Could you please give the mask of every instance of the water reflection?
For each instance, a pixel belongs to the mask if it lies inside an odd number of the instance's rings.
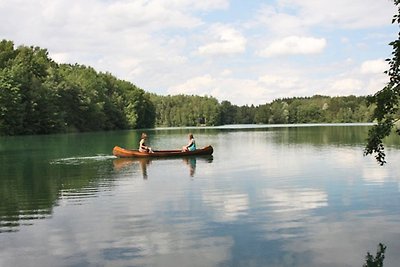
[[[150,165],[154,162],[169,161],[176,161],[176,162],[180,161],[189,168],[189,176],[194,178],[196,171],[197,161],[199,160],[205,162],[210,163],[214,160],[212,155],[210,156],[196,156],[177,158],[118,158],[113,160],[114,170],[118,172],[124,171],[136,166],[139,166],[143,177],[143,179],[148,179],[148,169]]]
[[[54,137],[54,147],[48,142],[32,142],[33,152],[19,153],[22,149],[10,154],[12,141],[0,156],[0,266],[25,266],[28,261],[33,266],[283,266],[361,266],[366,250],[373,251],[379,241],[394,249],[399,248],[399,229],[400,154],[397,149],[388,149],[389,163],[383,167],[378,166],[373,158],[361,156],[366,130],[323,128],[288,129],[284,128],[237,131],[198,130],[195,136],[215,146],[214,157],[177,158],[173,159],[118,159],[110,155],[110,148],[116,143],[132,142],[131,132],[127,131],[98,140],[99,145],[91,141],[92,135],[79,135],[60,142]],[[152,139],[157,147],[178,146],[181,134],[169,131],[155,131]],[[399,254],[388,252],[384,266],[398,266]]]
[[[52,209],[40,209],[38,210],[35,209],[31,210],[16,210],[12,211],[0,210],[0,233],[5,232],[17,232],[21,226],[28,226],[33,225],[34,220],[46,219],[51,217]]]
[[[224,222],[233,221],[237,220],[240,216],[246,216],[248,212],[250,202],[248,194],[235,193],[233,192],[228,194],[223,191],[216,192],[210,191],[212,192],[205,192],[202,197],[204,202],[210,209],[214,211],[215,220],[219,222]]]
[[[137,158],[139,159],[131,158],[118,158],[113,160],[113,162],[114,170],[118,172],[123,171],[126,169],[128,169],[134,165],[139,165],[143,176],[143,179],[147,179],[148,177],[147,171],[147,167],[151,162],[152,161],[148,158]]]
[[[272,189],[268,188],[263,190],[263,193],[269,201],[269,205],[273,207],[276,212],[282,212],[299,211],[303,211],[320,208],[328,205],[327,202],[328,197],[327,193],[321,190],[313,189],[309,188],[293,189],[288,189],[284,190],[280,189]]]
[[[188,158],[183,158],[183,161],[189,166],[190,172],[189,172],[191,177],[193,177],[195,173],[196,167],[196,159],[195,157],[192,157]]]

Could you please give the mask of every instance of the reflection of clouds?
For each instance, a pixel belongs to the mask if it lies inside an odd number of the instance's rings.
[[[397,267],[400,256],[389,252],[399,248],[400,235],[397,198],[397,190],[400,180],[399,153],[394,151],[388,157],[388,165],[381,167],[375,162],[373,157],[362,157],[362,148],[331,146],[317,147],[304,144],[289,146],[266,142],[272,133],[253,132],[218,135],[221,140],[217,142],[213,164],[197,160],[197,179],[187,179],[188,169],[178,160],[153,162],[150,168],[150,179],[143,181],[139,164],[112,174],[104,173],[100,180],[96,191],[78,192],[63,190],[51,219],[37,221],[30,227],[21,226],[21,232],[0,234],[0,266],[25,266],[27,262],[32,266],[218,266],[231,262],[238,265],[251,257],[255,261],[268,256],[256,254],[259,248],[266,248],[277,257],[276,266],[360,266],[367,251],[375,252],[377,243],[381,241],[389,246],[385,265]],[[283,264],[288,254],[301,262]],[[243,258],[237,256],[238,249],[244,249]],[[379,185],[374,188],[375,183],[388,183],[386,188]],[[236,150],[242,151],[241,156],[237,156]],[[369,184],[367,190],[363,181]]]
[[[368,210],[365,214],[345,214],[340,219],[333,217],[323,218],[304,224],[304,232],[307,232],[307,236],[299,239],[293,239],[289,242],[285,244],[285,250],[303,253],[313,251],[313,262],[308,266],[360,266],[368,250],[374,255],[379,241],[388,245],[388,251],[394,252],[398,246],[397,238],[400,234],[400,229],[398,226],[398,216],[380,215],[382,216],[368,216]],[[385,266],[398,266],[399,256],[394,253],[387,253],[385,259]]]
[[[364,159],[362,149],[358,150],[353,147],[348,148],[344,147],[338,147],[331,151],[332,157],[329,158],[334,162],[336,166],[341,167],[350,168],[354,168],[355,165],[358,164]]]
[[[387,149],[387,162],[384,167],[388,170],[389,173],[387,179],[391,181],[396,182],[398,187],[398,191],[400,192],[400,163],[399,165],[400,159],[400,150],[392,149]]]
[[[264,189],[263,194],[270,202],[269,206],[272,206],[276,212],[291,211],[300,211],[314,209],[327,206],[327,193],[321,190],[307,188],[301,189],[289,189],[285,190],[281,189]]]
[[[261,194],[264,199],[262,213],[261,217],[265,215],[266,219],[262,226],[264,233],[264,238],[267,240],[277,240],[298,239],[304,237],[307,233],[303,230],[307,224],[312,222],[313,218],[308,211],[319,208],[328,206],[327,199],[328,198],[327,193],[321,190],[306,188],[280,189],[268,189],[263,189]]]
[[[230,252],[233,242],[230,237],[208,237],[200,238],[193,232],[188,229],[197,230],[201,229],[201,225],[197,225],[194,228],[192,223],[179,230],[177,229],[160,227],[152,232],[142,232],[135,235],[125,235],[118,240],[110,244],[103,249],[98,256],[113,261],[109,263],[113,266],[124,266],[128,265],[143,266],[215,266],[231,257]],[[203,255],[207,255],[206,259]]]
[[[236,219],[240,215],[247,214],[249,203],[248,196],[245,194],[226,194],[223,192],[219,193],[211,192],[206,191],[203,195],[203,200],[207,205],[212,207],[216,210],[215,215],[217,216],[217,220],[222,221],[231,221]]]
[[[113,177],[113,190],[98,191],[95,197],[76,200],[63,195],[54,209],[51,220],[44,220],[26,228],[21,227],[21,231],[12,236],[0,235],[0,266],[25,266],[28,261],[31,266],[175,266],[217,266],[229,259],[233,242],[230,236],[223,237],[202,235],[207,225],[191,212],[193,202],[190,201],[192,181],[186,178],[188,169],[183,169],[181,163],[177,165],[171,161],[162,161],[153,168],[154,178],[147,180],[143,180],[136,164],[134,168],[128,168]],[[170,171],[166,173],[165,164]]]
[[[128,261],[122,261],[121,259],[112,261],[112,266],[126,266],[127,263],[137,266],[217,266],[222,262],[227,260],[231,257],[230,250],[233,244],[233,240],[229,237],[209,237],[201,239],[196,237],[189,239],[176,239],[171,236],[168,240],[164,240],[154,239],[147,237],[143,241],[147,242],[150,247],[150,253],[145,254],[141,257],[133,258]],[[165,248],[159,248],[159,244],[164,244],[168,247],[166,251]],[[125,247],[115,247],[122,252]],[[142,249],[142,244],[135,243],[135,247],[137,244]],[[162,235],[160,238],[164,238]]]
[[[388,177],[388,171],[386,168],[382,167],[378,167],[374,166],[376,167],[367,167],[363,168],[362,172],[362,176],[365,181],[371,183],[383,184]]]
[[[400,188],[400,166],[398,163],[400,160],[400,154],[398,150],[392,150],[388,149],[386,157],[387,162],[384,166],[380,166],[372,156],[371,158],[371,163],[362,165],[362,179],[368,184],[375,184],[382,185],[388,182],[393,182],[397,183]]]

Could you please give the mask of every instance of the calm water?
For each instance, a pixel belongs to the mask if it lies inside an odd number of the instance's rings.
[[[388,246],[384,267],[399,267],[400,258],[400,137],[394,136],[387,140],[387,165],[380,167],[372,157],[362,157],[363,147],[369,126],[333,126],[250,128],[241,126],[233,129],[228,127],[213,128],[148,130],[149,142],[154,149],[168,149],[179,148],[187,142],[187,133],[192,130],[199,146],[214,145],[213,157],[203,157],[151,160],[116,159],[111,154],[112,146],[136,147],[140,132],[131,131],[43,136],[0,137],[0,266],[247,266],[362,266],[367,251],[375,253],[379,241]]]

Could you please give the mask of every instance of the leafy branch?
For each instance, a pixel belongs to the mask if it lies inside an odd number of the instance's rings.
[[[375,257],[368,252],[367,251],[366,259],[366,263],[362,266],[365,267],[382,267],[385,256],[384,253],[385,255],[386,246],[385,246],[381,243],[379,243],[377,252]]]
[[[364,150],[364,155],[373,154],[380,165],[386,164],[383,140],[385,137],[389,136],[395,124],[396,119],[399,115],[400,89],[400,32],[398,35],[398,39],[388,44],[393,47],[392,58],[386,60],[389,65],[389,70],[385,71],[385,72],[390,78],[388,85],[371,97],[370,102],[376,104],[376,108],[372,117],[377,120],[377,124],[371,128],[368,134],[367,144]],[[400,25],[400,0],[394,0],[394,3],[398,10],[398,13],[393,16],[392,23]],[[400,135],[400,128],[395,131]]]

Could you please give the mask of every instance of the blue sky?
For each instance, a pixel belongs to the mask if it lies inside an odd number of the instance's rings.
[[[389,78],[382,73],[388,68],[384,59],[390,57],[391,49],[388,43],[397,38],[399,28],[390,22],[396,11],[391,0],[278,0],[274,1],[198,0],[43,0],[38,1],[18,0],[0,0],[0,38],[13,40],[16,45],[35,45],[48,49],[50,56],[58,63],[77,63],[91,66],[100,71],[107,71],[121,79],[128,80],[147,91],[163,95],[184,94],[211,95],[221,101],[226,100],[238,105],[262,104],[283,97],[322,95],[363,95],[372,94],[383,87]]]

